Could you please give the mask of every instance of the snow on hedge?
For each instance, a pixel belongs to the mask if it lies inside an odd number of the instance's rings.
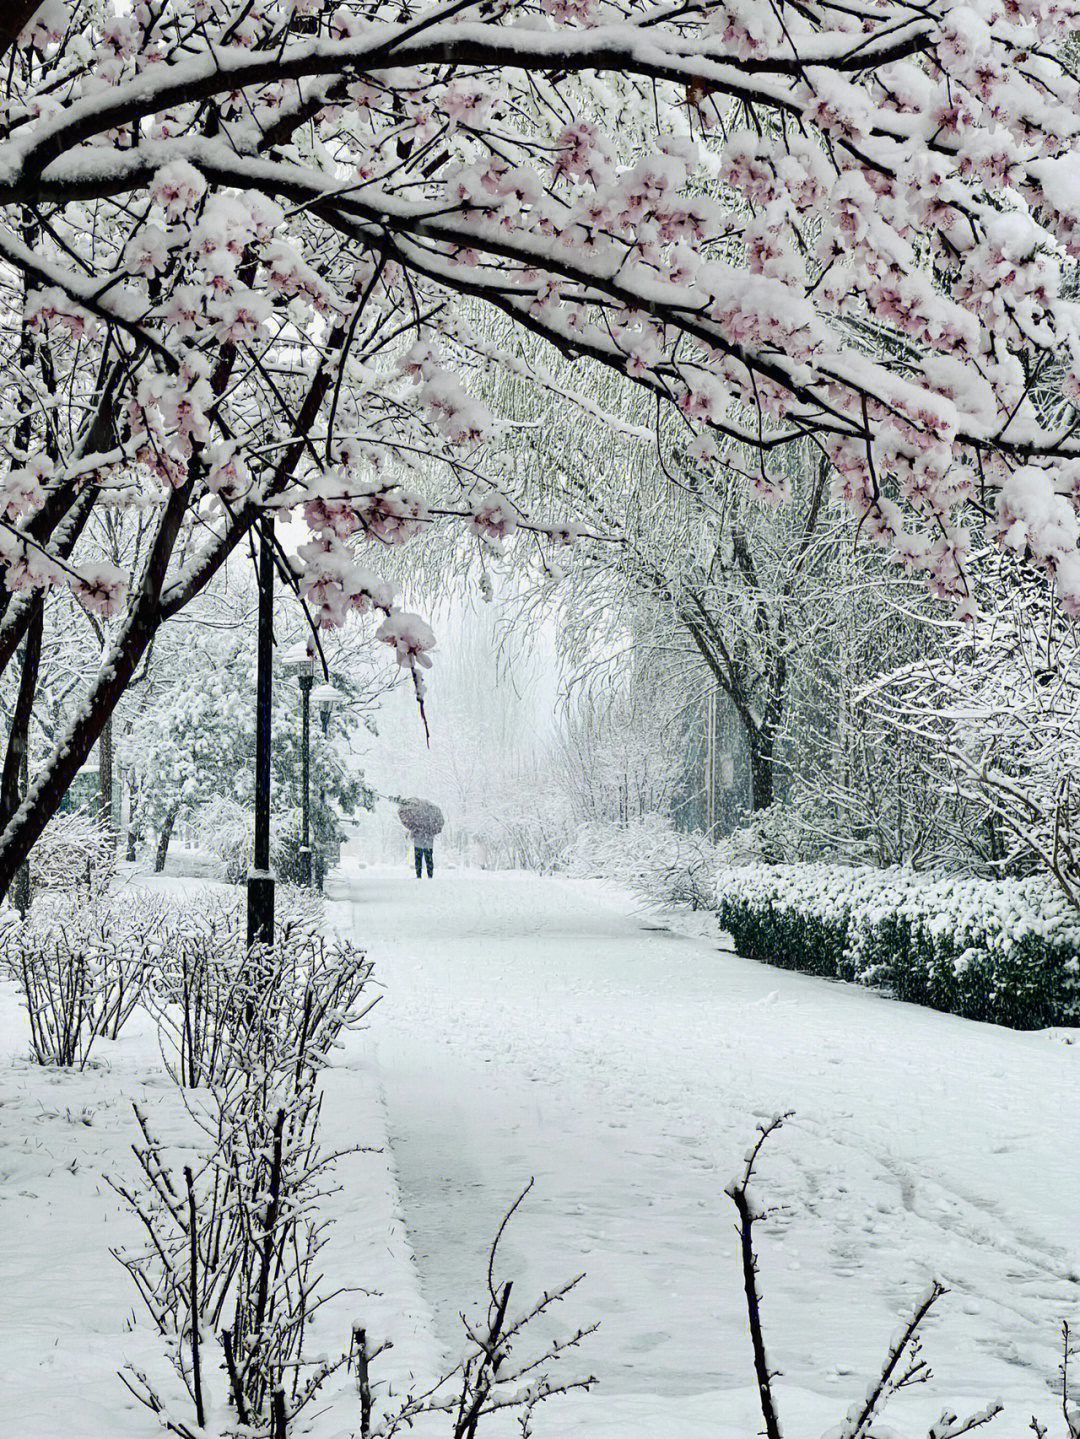
[[[716,882],[720,924],[731,933],[740,953],[788,968],[887,988],[899,997],[975,1018],[1026,1028],[1078,1022],[1080,1015],[1080,915],[1057,890],[1040,877],[992,880],[934,876],[902,868],[879,869],[814,863],[791,865],[756,864],[720,869]]]

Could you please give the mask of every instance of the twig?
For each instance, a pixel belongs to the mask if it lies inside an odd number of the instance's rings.
[[[198,1228],[193,1176],[191,1166],[185,1166],[184,1173],[189,1209],[191,1338],[193,1395],[196,1408],[197,1425],[201,1428],[205,1426],[205,1408],[202,1390],[200,1359],[200,1314],[198,1296]]]
[[[222,1333],[222,1341],[230,1387],[240,1423],[246,1426],[249,1422],[246,1404],[240,1377],[236,1365],[232,1332],[226,1328]]]
[[[760,1136],[748,1156],[742,1179],[729,1185],[726,1192],[735,1205],[739,1216],[738,1231],[745,1293],[759,1399],[767,1439],[783,1439],[771,1383],[773,1375],[769,1368],[765,1346],[757,1281],[757,1261],[753,1246],[753,1224],[760,1216],[755,1213],[749,1197],[749,1185],[757,1158],[766,1139],[783,1125],[791,1111],[772,1119],[768,1124],[759,1126]]]
[[[369,1361],[367,1350],[366,1333],[365,1328],[358,1328],[353,1331],[357,1355],[357,1378],[361,1412],[361,1426],[360,1431],[361,1439],[368,1439],[371,1427],[372,1399],[370,1384]]]

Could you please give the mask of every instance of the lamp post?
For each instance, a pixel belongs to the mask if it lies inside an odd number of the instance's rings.
[[[300,696],[300,814],[299,879],[303,886],[310,887],[312,882],[312,855],[310,841],[310,702],[314,683],[315,661],[313,654],[303,643],[294,646],[282,656],[281,666],[284,671],[294,674],[298,681]]]
[[[323,682],[312,690],[311,699],[318,707],[324,737],[328,736],[332,712],[334,708],[343,698],[340,692],[331,684]],[[335,836],[333,841],[329,834],[324,835],[315,859],[315,878],[318,889],[322,890],[327,867],[332,851],[334,864],[338,861],[339,855]],[[319,785],[320,799],[325,810],[325,783]]]
[[[258,570],[258,631],[257,654],[255,800],[254,847],[252,867],[248,874],[247,937],[248,949],[257,944],[272,944],[274,935],[274,880],[270,870],[270,768],[272,659],[273,655],[273,562],[274,522],[272,514],[264,514],[260,521],[260,540]]]
[[[310,712],[312,700],[318,706],[324,735],[328,734],[332,709],[342,698],[339,691],[329,682],[314,686],[316,663],[313,653],[304,643],[292,646],[280,659],[282,671],[296,675],[300,693],[300,836],[299,859],[301,885],[311,887],[313,874],[310,817]]]

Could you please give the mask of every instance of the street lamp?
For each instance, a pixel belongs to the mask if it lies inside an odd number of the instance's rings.
[[[314,688],[311,693],[311,700],[318,706],[321,719],[323,734],[328,736],[331,714],[333,709],[343,698],[342,694],[332,684],[322,683]]]
[[[311,699],[318,707],[324,737],[329,735],[330,722],[333,709],[344,697],[333,685],[325,682],[318,685],[312,690]],[[333,840],[328,833],[323,838],[315,868],[315,877],[319,889],[323,889],[323,882],[331,850],[334,850],[334,863],[340,857],[336,845],[336,834]],[[321,802],[325,812],[325,776],[319,790]]]
[[[300,696],[301,738],[301,776],[300,791],[301,827],[299,854],[300,884],[310,888],[312,881],[312,858],[310,842],[310,701],[314,683],[315,657],[305,644],[301,643],[291,647],[281,658],[281,667],[284,672],[294,674],[298,680]]]
[[[273,635],[273,572],[274,516],[268,512],[259,521],[257,681],[256,719],[255,812],[253,862],[248,878],[247,942],[249,950],[255,944],[272,944],[274,935],[274,880],[270,868],[269,844],[271,768],[271,698]]]

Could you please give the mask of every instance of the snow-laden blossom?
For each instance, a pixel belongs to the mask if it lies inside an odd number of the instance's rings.
[[[385,619],[376,632],[376,639],[394,649],[399,665],[412,669],[417,665],[429,669],[433,663],[428,652],[435,646],[435,636],[428,624],[416,614],[396,610]]]
[[[57,287],[47,287],[27,295],[24,316],[27,326],[33,331],[64,331],[77,340],[96,334],[100,323]]]
[[[196,442],[204,444],[210,440],[210,428],[206,412],[212,403],[213,397],[208,382],[200,379],[189,383],[168,380],[156,387],[154,401],[160,414],[165,433],[185,443]]]
[[[75,574],[69,574],[67,578],[68,586],[75,598],[87,609],[106,616],[116,613],[121,606],[126,595],[127,581],[125,574],[117,567],[101,559],[93,564],[82,563]]]
[[[0,512],[11,520],[33,512],[45,499],[44,485],[53,474],[54,468],[52,461],[43,453],[29,456],[24,466],[11,468],[0,480]]]
[[[204,454],[206,465],[206,486],[214,493],[227,500],[232,500],[246,494],[251,486],[251,477],[246,463],[234,441],[216,441],[206,447]]]
[[[384,487],[372,486],[353,497],[352,505],[367,535],[388,544],[401,544],[415,537],[430,521],[430,514],[423,496],[399,486]]]
[[[178,159],[162,167],[155,175],[150,186],[151,197],[164,211],[168,220],[176,221],[194,209],[206,191],[206,181],[196,168],[186,160]]]
[[[272,313],[272,307],[268,297],[253,290],[240,289],[213,303],[209,312],[217,316],[215,334],[222,343],[249,344],[255,342]]]
[[[162,272],[168,267],[170,260],[170,245],[168,236],[156,225],[149,224],[144,226],[128,241],[124,251],[124,263],[135,274],[150,277]]]
[[[469,527],[473,533],[487,540],[492,546],[497,547],[516,530],[518,523],[517,513],[505,497],[494,491],[475,500],[472,505]]]
[[[1001,527],[1003,544],[1022,553],[1027,547],[1040,558],[1047,558],[1074,550],[1080,537],[1080,519],[1066,498],[1055,491],[1052,472],[1033,466],[1025,466],[1012,473],[1002,485],[998,505],[998,522]]]

